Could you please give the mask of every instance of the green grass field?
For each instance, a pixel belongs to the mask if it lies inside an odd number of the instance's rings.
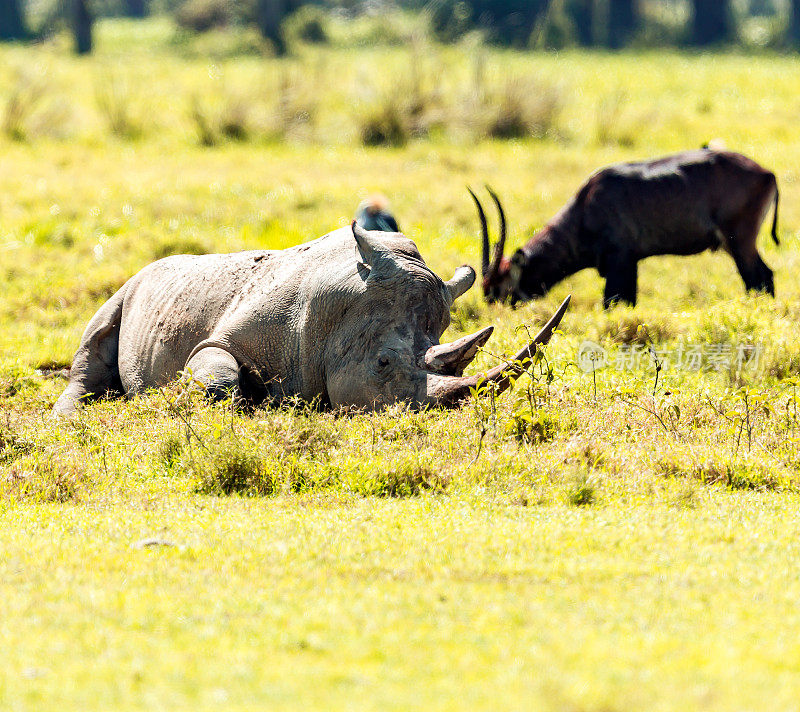
[[[800,285],[800,140],[800,59],[775,55],[509,53],[469,44],[445,48],[418,41],[405,47],[309,49],[286,61],[230,54],[223,38],[204,57],[161,24],[100,23],[97,55],[75,60],[60,43],[0,49],[0,708],[9,710],[262,709],[800,710],[800,420],[798,416]],[[542,365],[496,402],[485,396],[454,412],[410,413],[400,405],[382,414],[341,415],[313,412],[301,404],[245,415],[205,403],[178,385],[131,400],[97,402],[66,422],[48,416],[66,381],[42,372],[68,365],[90,315],[130,276],[151,261],[171,253],[288,247],[347,223],[361,197],[382,191],[432,267],[447,279],[458,264],[479,262],[477,220],[464,186],[491,183],[506,203],[514,247],[557,211],[592,171],[604,164],[695,147],[717,137],[775,171],[781,189],[780,248],[763,233],[758,246],[776,274],[777,299],[747,295],[727,254],[651,259],[640,267],[639,306],[601,311],[602,280],[588,271],[569,278],[544,299],[518,309],[485,305],[475,288],[456,305],[447,341],[492,322],[498,327],[475,369],[514,352],[568,293],[574,301]],[[410,97],[422,103],[420,123],[400,146],[364,148],[359,139],[366,120]],[[490,140],[475,117],[517,97],[534,135],[516,141]],[[578,348],[586,338],[609,350],[610,365],[592,375],[576,367]],[[668,357],[705,348],[705,368],[656,368],[647,346]],[[739,346],[758,351],[757,364],[736,365]],[[630,348],[639,349],[635,369],[618,362]]]

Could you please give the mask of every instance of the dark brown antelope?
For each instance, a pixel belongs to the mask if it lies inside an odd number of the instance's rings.
[[[732,256],[747,290],[759,290],[774,296],[773,274],[756,249],[756,237],[771,204],[775,203],[771,236],[778,245],[777,224],[779,194],[774,174],[743,155],[727,151],[699,149],[644,162],[616,164],[594,173],[559,213],[509,258],[505,258],[506,220],[499,198],[488,189],[500,215],[500,236],[491,257],[486,217],[478,198],[469,190],[477,207],[482,229],[482,286],[487,301],[523,301],[544,295],[552,286],[579,270],[594,267],[606,281],[603,304],[607,307],[618,301],[636,304],[638,260],[657,255],[689,255],[722,248]]]

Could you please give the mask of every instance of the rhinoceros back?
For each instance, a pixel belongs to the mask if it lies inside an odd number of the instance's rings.
[[[130,280],[127,286],[119,338],[119,368],[122,385],[126,392],[133,393],[168,382],[183,368],[188,357],[197,344],[212,336],[226,317],[259,283],[278,253],[262,251],[197,256],[181,255],[166,258],[149,265]]]

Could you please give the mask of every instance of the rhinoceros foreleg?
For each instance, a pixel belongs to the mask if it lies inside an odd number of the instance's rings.
[[[197,351],[186,364],[185,371],[191,374],[191,378],[201,384],[210,398],[216,400],[236,399],[242,394],[239,385],[239,364],[233,355],[226,350],[218,347],[208,346]]]
[[[118,364],[119,333],[124,299],[127,284],[112,296],[96,313],[85,330],[72,364],[69,384],[55,404],[53,409],[55,413],[68,414],[74,411],[78,403],[100,397],[108,393],[119,393],[123,391]]]

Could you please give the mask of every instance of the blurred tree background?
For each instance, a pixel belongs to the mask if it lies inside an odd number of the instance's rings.
[[[0,0],[0,41],[21,41],[42,39],[60,32],[71,31],[78,54],[92,51],[92,22],[99,17],[144,18],[151,15],[170,15],[182,31],[195,33],[255,28],[278,55],[287,52],[289,36],[309,42],[325,42],[327,18],[373,16],[383,14],[416,14],[427,19],[430,30],[443,42],[454,42],[476,34],[492,43],[520,48],[563,49],[571,46],[602,47],[614,50],[626,47],[692,46],[701,48],[740,45],[750,48],[800,49],[800,0],[317,0],[313,3],[302,0]]]

